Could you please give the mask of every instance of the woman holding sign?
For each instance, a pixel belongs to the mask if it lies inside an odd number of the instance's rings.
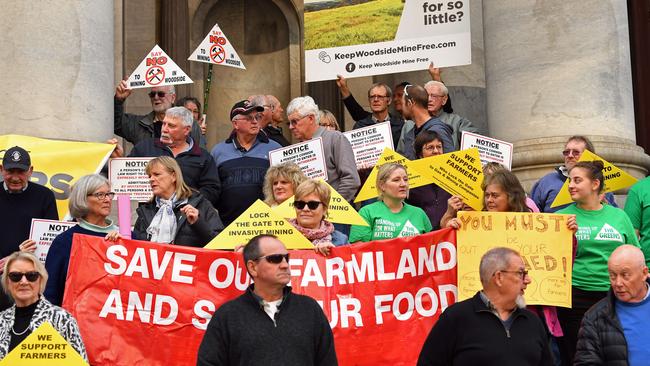
[[[137,218],[134,229],[134,239],[163,243],[183,245],[197,247],[203,247],[224,228],[217,211],[213,208],[212,204],[199,193],[189,188],[184,182],[180,167],[174,158],[162,156],[153,159],[146,165],[146,170],[154,196],[151,200],[137,209]]]
[[[45,322],[49,322],[74,349],[87,361],[86,351],[75,319],[65,310],[48,302],[42,295],[48,279],[48,274],[44,266],[33,254],[24,252],[16,252],[7,257],[2,276],[2,286],[4,290],[14,300],[15,305],[0,313],[0,360],[3,358]],[[25,349],[19,352],[26,353]],[[61,355],[60,350],[56,355]]]
[[[625,212],[608,204],[603,204],[600,197],[604,187],[603,161],[586,161],[577,163],[569,172],[569,184],[568,188],[572,199],[575,203],[557,212],[559,214],[570,214],[576,216],[577,230],[576,235],[578,242],[577,250],[572,273],[572,309],[560,308],[559,314],[563,329],[565,330],[563,356],[565,360],[573,360],[577,339],[577,335],[583,315],[589,308],[605,296],[610,287],[608,272],[607,261],[611,253],[619,246],[623,244],[631,244],[639,246],[639,242],[632,224]]]
[[[419,235],[431,231],[432,227],[430,220],[422,209],[408,204],[404,202],[409,193],[408,175],[405,166],[397,163],[386,163],[379,168],[376,181],[376,186],[379,194],[378,201],[362,208],[359,213],[370,226],[361,226],[353,225],[350,234],[350,242],[367,241],[386,239]]]
[[[97,174],[82,176],[73,186],[68,202],[70,215],[77,221],[76,225],[58,235],[53,241],[47,255],[46,262],[46,268],[49,273],[50,277],[44,292],[45,297],[52,303],[59,306],[62,304],[73,238],[75,233],[103,237],[113,241],[119,239],[119,228],[107,217],[111,214],[112,200],[116,193],[110,191],[110,184],[107,179]]]
[[[335,230],[334,225],[326,219],[328,207],[329,207],[331,196],[330,188],[324,182],[308,179],[301,183],[295,190],[295,199],[293,203],[297,218],[288,220],[291,224],[314,244],[316,251],[324,255],[328,255],[331,247],[342,245],[347,243],[347,235]]]
[[[294,192],[297,186],[308,178],[306,177],[298,165],[293,162],[287,162],[272,166],[266,172],[263,189],[265,199],[264,202],[269,206],[274,207],[279,205],[294,195]]]

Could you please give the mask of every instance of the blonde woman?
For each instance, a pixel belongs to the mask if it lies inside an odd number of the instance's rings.
[[[264,202],[272,207],[280,205],[289,198],[293,196],[296,188],[307,178],[298,165],[292,162],[286,162],[270,167],[267,171],[264,181],[263,190],[265,199]]]
[[[405,166],[395,163],[389,163],[381,166],[377,175],[376,186],[379,194],[378,201],[362,208],[359,213],[369,225],[368,227],[354,225],[351,230],[350,237],[350,242],[367,241],[419,235],[431,231],[432,227],[430,220],[422,209],[403,202],[408,196],[409,191],[408,174]]]

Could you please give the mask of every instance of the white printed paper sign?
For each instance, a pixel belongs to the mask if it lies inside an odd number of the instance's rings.
[[[343,134],[349,141],[352,147],[355,158],[355,162],[358,169],[370,168],[374,166],[383,152],[385,148],[393,149],[392,133],[390,125],[390,122],[383,122],[374,125],[345,132]]]
[[[327,181],[327,169],[325,163],[323,148],[322,143],[322,138],[317,138],[278,149],[269,152],[269,160],[271,166],[283,163],[289,161],[296,163],[307,177],[311,179],[316,179],[321,178]]]
[[[135,201],[144,202],[150,200],[153,194],[150,186],[149,179],[145,171],[146,165],[154,157],[146,157],[144,158],[114,158],[109,161],[109,179],[112,191],[118,194],[129,194],[131,199]]]
[[[216,23],[211,30],[194,52],[190,56],[187,60],[209,63],[219,65],[245,69],[244,65],[236,51],[225,35]]]
[[[29,238],[30,239],[36,242],[36,247],[35,256],[44,264],[52,242],[60,233],[61,233],[76,225],[76,222],[61,221],[41,219],[32,219]]]
[[[185,72],[157,45],[156,45],[143,60],[127,80],[127,85],[129,89],[145,88],[181,84],[188,84],[193,82]]]
[[[429,63],[434,62],[437,67],[444,67],[471,64],[470,0],[430,1],[376,0],[374,1],[306,1],[304,6],[305,42],[305,74],[307,82],[336,79],[338,74],[348,78],[428,69]]]
[[[479,155],[483,165],[489,162],[495,162],[503,165],[509,170],[511,170],[512,157],[513,151],[513,144],[511,143],[495,139],[466,131],[463,131],[461,137],[461,150],[476,147],[479,151]]]

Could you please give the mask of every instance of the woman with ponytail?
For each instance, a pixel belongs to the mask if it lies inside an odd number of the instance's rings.
[[[593,305],[601,299],[605,297],[610,287],[607,264],[610,254],[619,246],[623,244],[631,244],[639,246],[638,238],[629,218],[622,210],[601,202],[601,194],[604,188],[603,162],[598,160],[578,162],[569,172],[569,192],[574,203],[556,213],[575,215],[577,227],[576,236],[578,244],[572,275],[572,308],[559,308],[559,317],[564,332],[562,352],[565,364],[573,364],[578,331],[584,313]]]

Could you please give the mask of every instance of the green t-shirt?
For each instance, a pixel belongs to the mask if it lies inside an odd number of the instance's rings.
[[[571,205],[556,212],[560,214],[575,214],[578,227],[576,234],[578,243],[576,256],[573,268],[573,286],[586,291],[606,291],[610,289],[610,284],[607,263],[609,257],[616,248],[623,244],[640,245],[630,220],[624,211],[609,205],[605,205],[599,210],[589,211],[578,208],[575,203]]]
[[[640,243],[645,256],[647,265],[650,267],[650,176],[633,185],[629,190],[624,210],[629,217],[634,228],[638,230],[641,238]]]
[[[362,207],[359,213],[370,226],[361,226],[353,225],[350,234],[350,243],[361,241],[365,242],[374,240],[378,240],[419,235],[431,231],[432,227],[431,223],[425,212],[420,208],[404,203],[401,212],[394,213],[381,201]]]

